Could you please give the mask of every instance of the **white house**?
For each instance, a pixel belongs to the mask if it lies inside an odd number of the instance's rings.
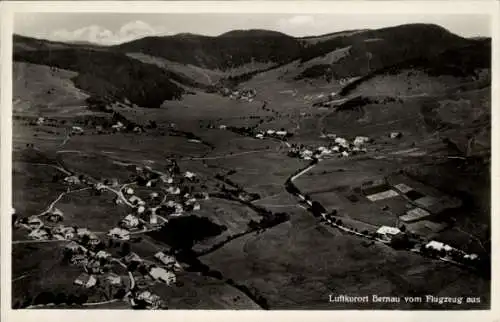
[[[347,151],[343,151],[341,155],[344,157],[349,157],[349,153]]]
[[[175,257],[168,255],[160,251],[155,254],[154,257],[166,265],[173,265],[177,262],[175,258]]]
[[[72,241],[65,245],[65,249],[66,249],[74,253],[82,252],[86,252],[87,250],[86,248],[79,244],[74,241]]]
[[[69,184],[80,184],[80,181],[78,177],[73,175],[74,176],[69,176],[64,178],[64,181]]]
[[[100,251],[96,253],[95,257],[99,259],[106,259],[112,256],[111,255],[111,254],[105,251],[101,250]]]
[[[263,137],[265,136],[261,133],[257,133],[259,134],[256,134],[256,138],[261,139],[265,138]]]
[[[195,203],[193,206],[193,210],[196,211],[200,210],[201,208],[200,204],[199,203]]]
[[[169,186],[169,188],[165,189],[166,192],[173,195],[177,195],[180,194],[180,189],[179,187]]]
[[[134,189],[129,187],[126,189],[126,193],[130,195],[133,195],[134,193]]]
[[[172,272],[171,272],[159,267],[152,267],[149,272],[152,278],[162,281],[168,285],[170,285],[176,282],[176,275]]]
[[[141,257],[135,253],[131,252],[133,253],[128,254],[124,259],[124,261],[128,263],[135,262],[142,263],[143,261]]]
[[[33,230],[29,233],[29,237],[39,240],[47,240],[49,237],[49,235],[46,229],[42,228],[41,229],[37,229]]]
[[[173,183],[173,178],[169,176],[165,175],[161,175],[163,176],[160,176],[160,180],[164,183],[168,183],[169,184]]]
[[[336,143],[341,146],[345,148],[348,148],[349,146],[349,144],[347,140],[343,138],[339,137],[335,138],[335,143]]]
[[[189,171],[186,171],[184,175],[185,178],[190,179],[194,178],[194,177],[197,175]]]
[[[427,245],[426,243],[425,248],[431,248],[439,251],[440,250],[444,249],[445,251],[449,251],[454,249],[454,248],[441,242],[432,240]]]
[[[396,235],[400,234],[401,232],[399,228],[395,227],[385,226],[381,226],[376,232],[377,236],[382,239],[386,240],[390,240]]]
[[[97,279],[92,275],[86,274],[88,273],[82,273],[74,282],[74,284],[85,287],[86,288],[90,288],[96,285],[97,283]]]
[[[159,296],[148,291],[142,291],[136,298],[136,300],[138,300],[146,302],[150,309],[156,309],[160,307],[161,305],[161,299]]]
[[[219,129],[224,130],[228,129],[227,128],[227,126],[225,125],[221,125],[220,124]]]
[[[142,200],[138,197],[134,195],[133,195],[129,198],[129,202],[133,204],[139,205]]]
[[[144,213],[145,209],[146,208],[142,205],[137,208],[137,213],[140,214]]]
[[[107,235],[110,237],[117,239],[124,240],[129,240],[130,238],[130,233],[128,230],[115,227],[109,231]]]
[[[288,134],[287,131],[278,131],[277,130],[276,135],[281,136],[286,136]]]
[[[353,143],[355,146],[359,146],[358,147],[370,142],[370,138],[363,136],[358,136],[354,139]]]
[[[151,194],[150,192],[150,197],[151,199],[155,199],[158,198],[159,194],[156,192],[152,192]]]
[[[139,219],[133,215],[132,214],[128,214],[125,218],[122,219],[122,222],[126,227],[131,228],[137,227],[139,224]]]
[[[149,223],[153,225],[159,224],[158,223],[158,216],[154,213],[152,213],[149,217]]]
[[[112,273],[111,273],[106,276],[106,282],[107,280],[109,284],[114,285],[121,285],[121,283],[122,281],[120,276],[116,274]]]
[[[390,134],[390,138],[393,139],[399,138],[402,137],[402,133],[400,132],[391,132]]]
[[[82,133],[84,132],[83,128],[82,128],[78,126],[72,126],[72,130],[73,132]]]
[[[265,132],[269,135],[273,135],[277,132],[274,130],[270,130],[272,129],[268,130]]]
[[[38,117],[37,122],[36,120],[37,125],[41,125],[45,122],[45,118],[43,117]]]

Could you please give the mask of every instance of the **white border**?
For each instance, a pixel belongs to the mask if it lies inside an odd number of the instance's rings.
[[[226,1],[222,2],[206,1],[164,2],[108,1],[93,1],[19,2],[1,2],[1,76],[1,148],[0,176],[2,184],[0,191],[1,221],[1,279],[1,317],[3,321],[44,321],[69,320],[73,322],[103,320],[110,321],[132,319],[136,320],[145,318],[149,321],[180,320],[218,321],[225,320],[253,321],[263,318],[299,321],[310,319],[316,322],[337,320],[362,321],[372,320],[395,321],[418,321],[451,320],[455,322],[466,321],[500,321],[499,299],[499,284],[495,275],[498,271],[499,263],[496,247],[500,247],[498,230],[500,216],[495,198],[498,191],[499,165],[496,159],[498,150],[495,142],[499,142],[499,133],[494,128],[492,134],[492,247],[492,265],[491,310],[487,311],[296,311],[271,311],[267,312],[251,311],[170,311],[160,312],[103,310],[77,311],[34,310],[14,311],[10,309],[11,269],[10,265],[11,243],[11,227],[9,214],[11,195],[11,161],[12,141],[11,122],[12,82],[11,78],[12,64],[12,24],[14,12],[97,12],[120,13],[132,12],[151,13],[301,13],[367,14],[489,14],[492,19],[493,56],[492,75],[492,124],[496,124],[497,119],[499,84],[499,52],[498,33],[500,29],[498,17],[499,5],[497,1],[347,1],[336,2],[316,1],[261,1]]]

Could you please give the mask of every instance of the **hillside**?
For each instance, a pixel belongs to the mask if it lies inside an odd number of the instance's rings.
[[[339,94],[344,95],[355,93],[359,93],[363,95],[369,95],[375,93],[379,95],[419,95],[437,91],[442,92],[468,82],[473,82],[486,79],[489,83],[489,77],[487,72],[491,67],[491,40],[484,40],[474,42],[459,48],[452,48],[437,55],[431,55],[408,60],[375,71],[345,86]]]
[[[49,66],[72,71],[79,73],[72,80],[76,87],[86,92],[91,96],[111,98],[120,101],[128,100],[137,105],[145,107],[158,107],[166,100],[179,99],[184,91],[172,81],[173,74],[150,64],[145,64],[121,54],[105,51],[99,51],[76,47],[65,49],[53,50],[49,49],[35,50],[15,50],[14,55],[14,61],[24,62]]]
[[[73,112],[82,112],[85,99],[89,96],[77,88],[70,79],[76,78],[78,74],[72,71],[65,70],[52,67],[21,62],[14,62],[13,67],[13,108],[15,112],[24,112],[37,114],[43,112],[45,115],[53,110],[55,112],[61,112],[60,106],[71,106],[70,110]]]
[[[278,32],[255,30],[233,31],[214,37],[186,34],[162,37],[148,37],[112,47],[112,49],[121,52],[138,52],[185,64],[189,64],[205,68],[225,70],[254,62],[263,63],[273,63],[277,64],[290,61],[299,55],[302,45],[294,38]]]

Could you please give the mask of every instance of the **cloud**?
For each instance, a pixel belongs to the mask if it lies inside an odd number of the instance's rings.
[[[278,26],[282,29],[295,29],[295,28],[307,26],[312,27],[316,25],[317,23],[314,17],[313,16],[305,15],[296,15],[298,16],[293,16],[289,18],[283,18],[278,21]]]
[[[95,25],[88,26],[71,31],[65,29],[57,30],[51,34],[50,39],[58,41],[77,42],[88,42],[106,45],[110,45],[117,44],[149,36],[158,36],[172,34],[161,26],[152,26],[140,20],[130,22],[122,26],[118,31],[114,32],[101,26]]]

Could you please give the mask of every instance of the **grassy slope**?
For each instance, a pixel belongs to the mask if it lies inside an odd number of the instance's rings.
[[[26,62],[56,67],[78,72],[77,76],[72,79],[77,87],[89,93],[93,96],[112,97],[120,101],[127,99],[138,105],[148,107],[157,107],[166,100],[178,98],[182,95],[183,90],[173,83],[166,71],[149,64],[145,64],[121,54],[108,52],[77,48],[73,48],[57,50],[18,51],[14,53],[14,61]]]
[[[63,69],[51,68],[47,66],[20,62],[14,62],[13,69],[13,93],[14,111],[18,112],[39,113],[43,112],[45,114],[53,112],[61,113],[66,112],[71,114],[85,111],[83,106],[88,95],[77,88],[75,86],[71,79],[77,77],[77,73]],[[67,109],[63,109],[62,106],[71,106]]]

